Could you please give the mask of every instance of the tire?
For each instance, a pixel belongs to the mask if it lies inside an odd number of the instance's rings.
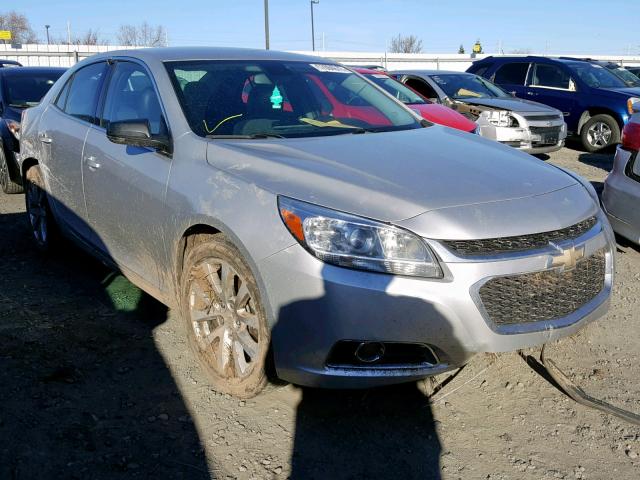
[[[59,233],[49,203],[44,187],[42,173],[38,165],[34,165],[28,169],[25,175],[25,202],[28,222],[32,236],[38,249],[43,252],[49,252],[59,243]]]
[[[587,152],[596,152],[607,148],[620,142],[620,128],[616,120],[608,114],[599,114],[590,118],[583,126],[580,134],[583,147]]]
[[[4,193],[11,194],[23,193],[23,187],[18,183],[14,181],[11,177],[11,172],[9,162],[3,147],[0,143],[0,187]]]
[[[250,398],[258,394],[267,384],[266,364],[270,341],[270,334],[259,291],[251,270],[236,247],[223,234],[216,234],[191,248],[187,253],[181,280],[180,306],[189,345],[215,390],[241,398]]]

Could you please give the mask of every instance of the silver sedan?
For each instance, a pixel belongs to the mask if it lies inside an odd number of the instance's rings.
[[[27,211],[36,244],[44,251],[55,248],[63,234],[114,266],[154,297],[181,312],[190,346],[216,389],[243,397],[257,394],[267,381],[267,371],[297,384],[333,387],[363,387],[415,380],[461,366],[477,352],[499,352],[542,344],[573,333],[607,311],[613,278],[613,234],[589,183],[530,156],[486,139],[425,122],[388,94],[351,71],[326,59],[258,50],[165,48],[112,52],[92,56],[68,71],[37,106],[24,112],[20,163],[26,184]]]

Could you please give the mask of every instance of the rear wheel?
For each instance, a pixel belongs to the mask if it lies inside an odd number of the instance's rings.
[[[0,187],[4,193],[11,194],[21,193],[23,190],[22,186],[11,178],[11,173],[10,168],[9,161],[2,145],[0,143]]]
[[[598,114],[589,119],[582,128],[581,133],[581,138],[583,146],[588,152],[595,152],[607,148],[620,142],[620,127],[614,118],[605,114]]]
[[[249,398],[258,394],[268,382],[265,368],[270,336],[257,285],[250,269],[235,246],[224,235],[218,234],[192,248],[187,254],[181,284],[181,307],[190,346],[215,389],[241,398]]]
[[[57,240],[57,231],[54,218],[53,218],[45,190],[41,171],[39,165],[34,165],[27,170],[25,177],[25,197],[26,209],[30,228],[37,247],[42,251],[49,251],[55,244]]]

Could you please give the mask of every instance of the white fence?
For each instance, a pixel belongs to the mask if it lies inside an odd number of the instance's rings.
[[[348,65],[380,65],[390,70],[401,69],[430,69],[464,71],[471,65],[474,60],[470,55],[458,54],[395,54],[383,52],[357,52],[336,51],[332,52],[298,52],[332,59]],[[57,66],[68,67],[73,65],[78,61],[99,52],[110,51],[129,47],[112,46],[26,45],[15,46],[0,44],[0,59],[16,60],[24,65],[33,66]],[[635,66],[640,65],[640,56],[597,55],[589,57],[599,60],[606,60],[629,66]],[[589,55],[568,55],[582,58]],[[488,55],[478,55],[476,59],[483,58]],[[546,56],[555,57],[560,56],[551,54]]]

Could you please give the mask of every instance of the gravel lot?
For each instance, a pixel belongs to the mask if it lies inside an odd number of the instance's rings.
[[[367,391],[317,391],[273,384],[263,395],[245,402],[212,392],[188,351],[177,316],[74,247],[55,258],[46,258],[34,252],[26,229],[22,196],[0,196],[0,479],[101,478],[313,478],[576,479],[640,479],[640,428],[578,405],[553,388],[516,354],[478,356],[430,402],[415,384]],[[617,280],[610,314],[570,338],[548,346],[548,355],[591,395],[640,413],[639,348],[640,249],[621,245],[617,258]],[[613,155],[593,155],[566,148],[544,160],[573,169],[600,187],[611,164]]]

